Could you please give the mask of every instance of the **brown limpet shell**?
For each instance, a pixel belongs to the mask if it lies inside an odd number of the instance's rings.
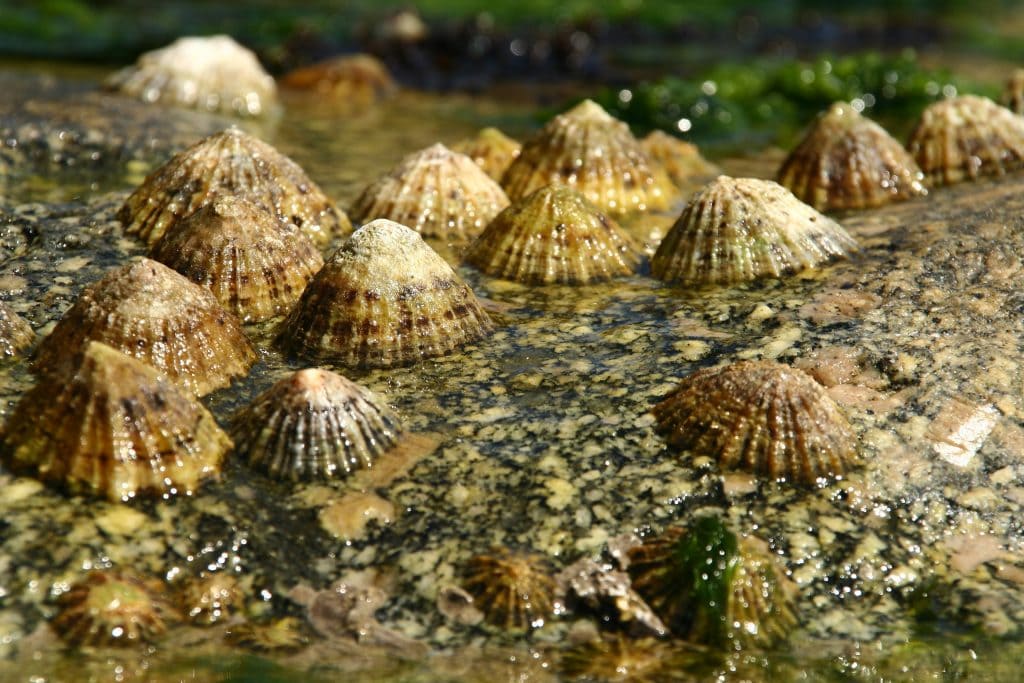
[[[546,559],[538,554],[514,551],[507,548],[496,548],[489,553],[474,556],[464,566],[462,586],[472,597],[477,608],[483,612],[485,622],[508,631],[523,631],[542,627],[554,613],[555,601],[555,583]]]
[[[793,194],[773,181],[749,178],[720,176],[693,196],[658,248],[651,260],[651,273],[660,280],[689,284],[728,284],[748,281],[763,277],[777,277],[815,267],[836,259],[845,258],[858,251],[857,243],[839,224],[798,200]]]
[[[223,309],[210,292],[160,263],[146,258],[135,258],[85,288],[76,301],[37,348],[32,361],[32,369],[38,374],[68,373],[89,340],[101,341],[148,364],[187,392],[199,396],[229,385],[233,378],[244,376],[256,360],[256,353],[235,317]]]
[[[126,501],[142,495],[165,497],[191,494],[203,480],[218,475],[223,456],[231,447],[231,441],[203,405],[162,377],[153,368],[103,343],[89,342],[76,369],[64,376],[47,375],[17,403],[0,443],[4,462],[13,470],[32,472],[42,480],[66,486],[70,491],[97,494],[114,501]]]
[[[521,199],[547,184],[571,185],[602,210],[617,215],[640,211],[665,210],[676,194],[676,189],[663,170],[648,156],[625,123],[609,115],[601,106],[590,100],[585,100],[570,110],[553,118],[537,133],[523,144],[522,150],[503,175],[501,183],[511,200]]]
[[[909,153],[878,124],[863,116],[849,103],[837,102],[819,116],[802,139],[784,161],[778,172],[778,182],[791,191],[799,199],[819,210],[838,210],[867,208],[926,195],[923,173]]]
[[[238,197],[225,196],[208,203],[166,232],[150,251],[150,257],[172,268],[197,284],[211,291],[222,306],[244,322],[259,322],[288,312],[299,297],[308,282],[323,265],[323,259],[315,244],[297,228],[267,208]]]
[[[208,137],[176,155],[149,175],[126,200],[117,215],[128,234],[137,235],[150,247],[171,227],[206,204],[226,195],[242,195],[248,200],[263,204],[300,229],[320,247],[326,246],[334,236],[351,230],[349,219],[306,174],[299,165],[263,141],[236,128],[232,127]]]
[[[194,624],[202,626],[209,626],[225,620],[238,608],[243,598],[237,579],[231,574],[225,571],[218,571],[187,580],[179,592],[179,601],[182,606],[185,617]]]
[[[1015,69],[1007,80],[1000,101],[1002,105],[1018,115],[1024,114],[1024,69]]]
[[[1024,166],[1024,118],[984,97],[969,95],[963,95],[936,102],[925,109],[911,134],[907,147],[931,183],[938,184],[951,184],[988,175],[1003,175]]]
[[[334,361],[349,367],[388,367],[408,364],[453,352],[491,333],[492,323],[472,291],[446,262],[424,242],[417,232],[390,220],[378,219],[357,230],[337,251],[308,285],[299,302],[285,321],[279,339],[283,348],[306,358]]]
[[[58,597],[59,612],[50,625],[66,643],[77,646],[107,647],[111,646],[126,647],[152,642],[165,632],[168,624],[178,621],[180,617],[171,606],[166,597],[166,587],[161,580],[141,576],[126,570],[93,570]]]
[[[243,117],[265,116],[276,108],[277,96],[275,81],[262,67],[254,53],[240,45],[226,34],[206,37],[182,37],[165,47],[144,53],[135,64],[112,74],[105,82],[105,86],[147,102],[228,114]]]
[[[469,248],[465,257],[467,262],[489,275],[527,284],[584,284],[608,280],[633,273],[639,261],[639,253],[614,220],[608,217],[572,187],[551,185],[540,189],[502,211]]]
[[[267,621],[257,622],[248,622],[232,626],[225,638],[228,643],[237,647],[256,652],[282,654],[298,652],[310,644],[309,628],[304,621],[296,617],[289,616]]]
[[[660,130],[655,130],[640,140],[640,145],[651,159],[662,166],[674,184],[679,186],[698,178],[718,175],[721,171],[716,165],[706,160],[701,154],[697,145],[687,142]]]
[[[280,82],[283,87],[295,90],[303,90],[349,102],[361,104],[369,104],[389,97],[397,90],[397,86],[386,66],[377,58],[368,54],[355,54],[335,57],[304,67],[293,70],[283,76]]]
[[[683,379],[675,390],[652,410],[658,427],[672,447],[716,458],[724,470],[738,469],[803,485],[815,485],[841,477],[859,463],[856,435],[838,407],[821,386],[803,371],[773,361],[739,361],[725,366],[701,369]]]
[[[0,302],[0,358],[10,358],[18,355],[34,343],[36,335],[30,324],[23,318],[6,302]]]
[[[360,469],[372,467],[377,458],[395,444],[402,431],[398,416],[372,391],[332,371],[314,368],[301,370],[281,380],[256,398],[233,418],[232,432],[236,443],[236,452],[253,466],[278,479],[293,480],[344,478]]]
[[[475,237],[509,202],[502,188],[467,156],[450,150],[442,144],[437,144],[407,156],[392,170],[365,188],[350,209],[353,219],[363,222],[384,217],[407,226],[426,236],[459,241]]]
[[[500,130],[494,127],[486,127],[478,132],[476,136],[458,141],[451,146],[452,151],[462,153],[469,157],[476,163],[493,179],[498,183],[507,168],[520,153],[522,145],[517,141],[507,136]]]

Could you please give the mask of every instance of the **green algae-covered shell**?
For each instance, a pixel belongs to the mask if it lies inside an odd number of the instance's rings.
[[[244,376],[256,360],[256,352],[242,331],[239,321],[221,307],[211,293],[162,264],[146,258],[136,258],[86,287],[77,300],[37,348],[33,361],[33,370],[39,374],[68,372],[89,340],[100,341],[135,357],[151,366],[185,390],[199,396],[230,384],[233,378]]]
[[[458,152],[466,155],[476,163],[493,179],[498,183],[507,168],[520,153],[522,145],[517,141],[507,136],[499,129],[492,127],[483,128],[475,137],[458,141],[451,146],[452,151]]]
[[[253,466],[276,478],[293,480],[343,478],[360,469],[371,467],[379,455],[395,445],[402,430],[397,415],[378,397],[367,389],[329,370],[305,368],[276,383],[236,416],[232,430],[237,452]]]
[[[740,361],[725,366],[702,369],[683,379],[675,390],[653,409],[658,426],[672,446],[717,458],[724,469],[739,469],[806,485],[814,485],[843,475],[858,462],[856,438],[847,420],[822,387],[803,371],[772,361]]]
[[[320,96],[330,97],[340,102],[358,104],[369,104],[386,98],[395,93],[397,86],[386,66],[377,58],[368,54],[355,54],[335,57],[304,67],[296,69],[284,75],[280,81],[282,86],[289,89],[313,92]]]
[[[629,572],[635,589],[665,622],[676,636],[698,643],[728,649],[739,649],[749,646],[768,646],[783,640],[796,624],[791,595],[784,589],[782,573],[772,558],[755,550],[752,544],[740,543],[717,517],[702,517],[689,528],[673,527],[629,550]]]
[[[115,501],[128,500],[143,495],[169,497],[193,492],[203,480],[219,474],[221,461],[232,443],[207,410],[198,402],[143,363],[102,343],[88,342],[78,368],[67,375],[47,375],[17,403],[0,444],[4,461],[12,470],[34,472],[40,479],[68,487],[72,491],[96,494]]]
[[[36,338],[35,332],[27,321],[22,318],[7,302],[0,302],[0,358],[9,358],[18,355],[33,344]]]
[[[907,147],[929,180],[935,184],[951,184],[988,175],[1003,175],[1024,166],[1024,118],[984,97],[964,95],[936,102],[924,110],[910,137]]]
[[[411,228],[425,236],[458,241],[474,238],[509,202],[502,188],[467,156],[450,150],[440,143],[406,157],[392,170],[364,189],[351,208],[352,218],[363,222],[383,217]]]
[[[204,139],[175,156],[150,174],[127,199],[117,215],[128,234],[137,235],[150,247],[171,227],[206,204],[224,196],[241,195],[249,200],[266,206],[299,228],[320,247],[326,246],[334,236],[352,230],[348,219],[296,163],[263,141],[233,127]]]
[[[518,201],[497,216],[467,251],[465,260],[487,274],[526,284],[586,284],[632,274],[639,260],[639,254],[615,222],[604,214],[581,194],[566,186],[547,186]]]
[[[684,141],[663,131],[655,130],[640,140],[641,146],[651,159],[662,166],[670,179],[678,186],[698,178],[717,176],[720,172],[718,167],[704,158],[695,144]]]
[[[338,250],[308,285],[299,302],[282,326],[279,342],[284,348],[305,358],[334,361],[349,367],[387,367],[411,364],[427,358],[449,354],[489,334],[493,325],[473,292],[446,262],[424,242],[417,232],[389,220],[379,219],[360,228]]]
[[[720,176],[693,196],[662,242],[651,260],[651,273],[661,280],[686,284],[727,284],[748,281],[763,277],[778,277],[821,265],[838,258],[845,258],[858,250],[856,242],[839,224],[801,202],[782,186],[767,180]]]
[[[323,260],[315,244],[294,226],[263,206],[227,195],[209,203],[177,224],[163,235],[150,252],[150,257],[172,268],[197,284],[211,291],[222,306],[244,322],[259,322],[288,312],[315,273],[323,266]]]
[[[835,103],[817,119],[780,167],[777,180],[799,199],[819,210],[835,210],[868,208],[925,195],[924,175],[910,154],[878,124],[864,117],[848,103]]]
[[[59,612],[50,625],[69,645],[103,647],[116,646],[125,647],[152,642],[165,631],[168,624],[180,620],[180,616],[174,610],[166,598],[166,586],[159,580],[141,576],[129,571],[115,570],[93,570],[58,597]]]
[[[481,610],[487,623],[508,631],[521,631],[542,627],[554,613],[555,583],[547,563],[543,556],[531,553],[513,551],[506,548],[496,548],[489,553],[478,555],[468,561],[463,572],[463,588],[473,597],[475,606]]]
[[[520,153],[503,175],[501,183],[512,200],[520,199],[545,186],[552,184],[569,185],[583,194],[600,209],[616,215],[639,211],[665,210],[677,192],[665,173],[644,151],[625,123],[614,118],[592,100],[586,100],[570,110],[555,117],[524,144]]]

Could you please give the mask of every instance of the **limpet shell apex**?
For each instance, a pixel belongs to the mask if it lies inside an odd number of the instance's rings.
[[[769,180],[720,176],[693,196],[658,248],[651,260],[651,273],[663,281],[690,284],[728,284],[752,280],[762,277],[778,277],[821,265],[834,259],[847,257],[858,250],[857,243],[839,224],[798,200],[785,188]]]
[[[835,403],[815,381],[803,371],[773,361],[740,361],[725,366],[701,369],[686,377],[668,397],[652,409],[660,432],[664,433],[670,445],[696,454],[715,456],[724,469],[739,469],[805,485],[816,485],[843,475],[859,462],[856,438],[851,427]]]

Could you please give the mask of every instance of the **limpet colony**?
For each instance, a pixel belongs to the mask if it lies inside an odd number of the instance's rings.
[[[839,224],[798,200],[791,192],[772,181],[749,178],[733,178],[722,175],[693,196],[660,245],[651,260],[651,273],[661,280],[686,284],[730,284],[766,277],[777,277],[815,267],[858,251],[857,243]]]
[[[542,627],[553,614],[555,606],[555,583],[544,557],[537,554],[513,551],[506,548],[498,548],[489,553],[473,556],[464,567],[462,587],[473,597],[475,606],[481,610],[487,623],[508,630],[520,631]]]
[[[137,235],[150,247],[172,226],[204,205],[226,195],[241,195],[247,200],[263,204],[307,234],[320,248],[326,246],[334,235],[350,231],[351,225],[348,219],[296,163],[263,141],[236,128],[232,127],[203,139],[174,157],[149,175],[126,200],[117,215],[128,234]]]
[[[701,369],[683,379],[668,397],[653,408],[659,431],[665,434],[669,445],[695,454],[715,457],[724,469],[740,469],[772,478],[807,485],[816,485],[841,476],[858,463],[857,440],[852,429],[838,407],[821,386],[803,371],[772,361],[739,361],[724,366]]]
[[[299,302],[285,321],[279,339],[284,348],[305,358],[336,361],[348,367],[387,367],[409,364],[428,358],[448,354],[491,333],[492,324],[473,292],[444,260],[425,243],[417,232],[390,220],[378,219],[357,230],[337,251],[308,285]]]
[[[264,70],[254,54],[225,34],[206,37],[182,37],[165,47],[145,53],[134,64],[111,75],[106,82],[106,86],[147,102],[197,109],[246,117],[264,116],[277,106],[276,82]]]
[[[517,141],[507,136],[499,129],[492,127],[486,127],[478,132],[476,136],[458,141],[451,146],[452,151],[462,153],[469,157],[476,163],[493,179],[498,182],[507,168],[520,153],[522,145]]]
[[[274,478],[290,480],[344,478],[359,469],[371,467],[378,456],[395,444],[402,430],[398,417],[381,399],[367,389],[334,372],[321,369],[303,369],[281,380],[255,399],[234,418],[232,432],[236,442],[236,452],[253,466],[266,472]]]
[[[608,280],[633,273],[639,261],[639,253],[614,220],[608,217],[572,187],[551,185],[540,189],[515,203],[500,213],[469,248],[465,260],[489,275],[527,284],[582,284]]]

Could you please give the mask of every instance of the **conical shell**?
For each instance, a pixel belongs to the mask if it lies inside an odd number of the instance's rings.
[[[1024,119],[984,97],[965,95],[936,102],[924,110],[910,138],[907,147],[929,180],[935,184],[950,184],[987,175],[1000,175],[1024,167]]]
[[[639,255],[617,224],[579,193],[567,186],[547,186],[518,201],[500,213],[470,247],[465,260],[487,274],[527,284],[582,284],[606,280],[631,274],[639,261]]]
[[[0,358],[16,356],[34,343],[36,335],[29,323],[16,313],[12,307],[5,302],[0,302]]]
[[[493,329],[490,320],[471,290],[442,258],[428,246],[414,230],[385,219],[378,219],[360,228],[332,257],[307,287],[296,307],[284,323],[281,340],[284,347],[307,358],[332,360],[349,367],[386,367],[413,363],[426,358],[444,355],[487,335]]]
[[[108,87],[148,102],[248,117],[262,116],[275,108],[277,101],[276,87],[273,78],[266,73],[253,53],[225,35],[204,37],[184,37],[163,48],[144,53],[135,64],[111,75],[105,83]]]
[[[287,88],[298,90],[306,90],[348,102],[367,104],[386,98],[396,91],[397,87],[387,68],[381,61],[369,54],[357,54],[337,57],[291,71],[281,79],[281,85]]]
[[[702,369],[685,378],[671,394],[652,409],[659,428],[673,447],[717,458],[724,469],[740,469],[776,479],[811,485],[842,476],[859,461],[855,436],[847,420],[823,388],[801,370],[771,361],[740,361],[726,366]]]
[[[879,206],[886,203],[926,195],[924,175],[909,153],[879,125],[863,116],[848,103],[835,103],[819,117],[783,163],[778,172],[778,182],[793,192],[796,197],[819,210],[858,209]]]
[[[72,491],[96,494],[112,500],[128,500],[143,494],[166,497],[193,492],[202,480],[219,474],[221,461],[232,442],[202,405],[140,361],[99,342],[90,342],[81,356],[79,367],[66,375],[47,375],[21,399],[10,418],[2,443],[4,460],[12,470],[33,472],[42,480],[65,486]]]
[[[256,353],[235,318],[221,307],[211,293],[158,262],[140,257],[110,272],[100,280],[86,287],[77,300],[38,347],[33,360],[33,369],[39,373],[61,373],[73,365],[89,340],[101,341],[148,364],[189,393],[200,396],[230,384],[233,378],[245,375],[256,359]]]
[[[149,175],[129,197],[117,214],[127,233],[137,235],[150,247],[174,224],[216,198],[228,195],[240,195],[273,209],[284,219],[296,225],[319,246],[325,246],[335,235],[352,229],[349,220],[305,173],[297,164],[264,142],[234,127],[206,138],[176,156]]]
[[[258,322],[288,312],[309,281],[323,265],[323,260],[315,244],[295,227],[264,207],[245,200],[227,196],[208,203],[164,234],[151,251],[150,256],[177,271],[195,283],[211,291],[222,306],[245,322]]]
[[[542,627],[554,612],[555,582],[544,558],[540,555],[512,551],[506,548],[498,548],[487,554],[479,555],[470,559],[464,570],[463,588],[473,597],[475,606],[482,611],[487,622],[507,630],[526,630]]]
[[[665,210],[677,191],[660,167],[653,162],[634,137],[625,123],[617,120],[592,100],[586,100],[574,108],[552,119],[535,135],[524,143],[521,153],[505,172],[501,183],[512,200],[520,199],[546,185],[557,184],[572,186],[603,210],[616,215],[637,211]]]
[[[520,153],[522,147],[519,142],[509,137],[497,128],[488,127],[481,130],[475,137],[464,139],[452,145],[451,149],[469,157],[477,164],[493,179],[498,182],[507,168]]]
[[[1024,69],[1015,69],[1006,82],[1001,98],[1001,104],[1015,113],[1019,115],[1024,114]]]
[[[674,184],[682,185],[696,178],[714,176],[720,173],[718,167],[705,159],[700,153],[698,147],[657,129],[639,141],[641,146],[651,159],[662,166]]]
[[[406,225],[425,236],[454,240],[465,240],[476,236],[509,202],[503,190],[478,166],[467,156],[453,152],[441,144],[435,145],[405,157],[393,170],[364,189],[351,208],[352,217],[361,222],[384,218]]]
[[[399,419],[382,400],[367,389],[331,371],[319,369],[304,369],[280,381],[258,397],[235,417],[232,432],[236,442],[236,452],[253,466],[275,478],[297,480],[343,478],[360,469],[372,467],[376,459],[395,444],[401,431]]]
[[[752,280],[762,277],[776,277],[818,266],[838,258],[845,258],[858,250],[856,242],[839,224],[798,200],[786,189],[769,180],[720,176],[693,196],[658,248],[651,261],[651,273],[664,281],[691,284],[726,284]]]

